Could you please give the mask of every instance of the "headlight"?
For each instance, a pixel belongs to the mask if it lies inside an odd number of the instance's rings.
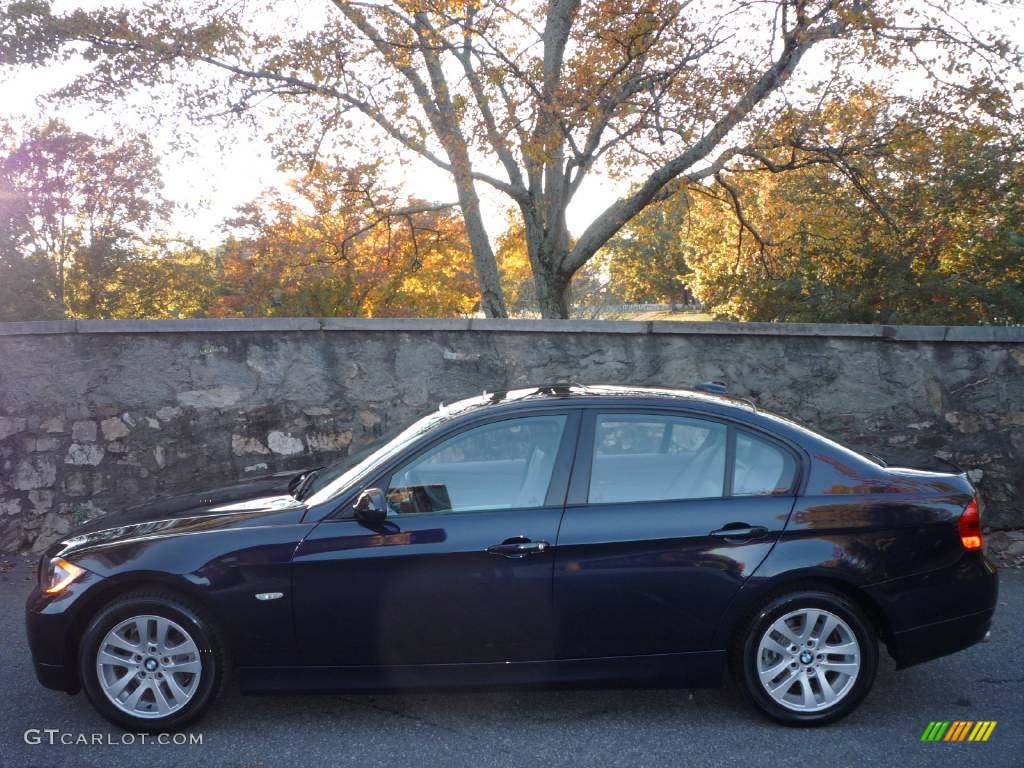
[[[84,573],[84,569],[62,558],[56,557],[51,559],[41,575],[41,587],[46,593],[55,594],[61,592],[77,578]]]

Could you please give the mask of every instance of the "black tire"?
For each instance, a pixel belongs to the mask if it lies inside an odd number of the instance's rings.
[[[846,716],[858,706],[871,689],[876,674],[878,661],[878,641],[872,623],[858,605],[842,594],[822,589],[805,589],[780,595],[766,603],[752,618],[737,638],[733,651],[734,672],[753,704],[763,713],[776,721],[789,726],[817,726],[834,722]],[[759,645],[763,637],[776,620],[807,607],[826,610],[843,620],[852,632],[859,646],[860,667],[852,684],[835,703],[817,711],[803,712],[788,708],[774,699],[768,692],[760,679],[757,666]],[[820,683],[816,683],[819,696],[822,690]],[[784,672],[780,679],[787,679]],[[821,706],[825,706],[823,696]]]
[[[79,645],[78,666],[82,688],[97,711],[112,723],[132,732],[157,732],[180,731],[203,715],[223,690],[228,676],[228,661],[225,644],[215,624],[205,611],[182,596],[161,590],[141,590],[123,595],[100,609],[88,626]],[[106,694],[97,674],[97,655],[101,643],[110,630],[130,617],[149,615],[170,619],[187,632],[200,650],[201,671],[195,692],[185,705],[165,716],[159,717],[141,717],[132,715],[115,705]]]

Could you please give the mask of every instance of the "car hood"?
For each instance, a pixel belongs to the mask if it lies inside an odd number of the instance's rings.
[[[300,519],[306,507],[289,493],[289,486],[302,472],[291,471],[252,479],[245,482],[171,497],[139,505],[85,522],[47,550],[49,556],[64,556],[89,548],[139,538],[214,530],[266,523],[268,517],[277,517],[284,513],[287,520]]]

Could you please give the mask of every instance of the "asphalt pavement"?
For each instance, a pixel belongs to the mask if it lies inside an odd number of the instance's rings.
[[[201,738],[201,744],[145,743],[109,724],[94,712],[82,693],[74,697],[41,688],[34,678],[25,636],[22,607],[34,577],[30,560],[10,556],[0,573],[0,767],[107,766],[269,768],[280,766],[465,766],[469,768],[496,766],[626,766],[633,768],[668,766],[771,766],[837,768],[848,766],[1024,766],[1024,571],[1002,570],[1000,600],[991,642],[898,673],[886,655],[872,693],[855,713],[835,725],[814,729],[791,729],[775,725],[759,716],[733,686],[715,690],[525,690],[364,695],[243,696],[231,690],[208,715],[187,732],[185,740]],[[932,720],[994,720],[999,722],[986,743],[920,742],[923,731]]]

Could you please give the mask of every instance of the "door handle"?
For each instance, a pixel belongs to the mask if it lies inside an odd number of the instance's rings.
[[[722,528],[710,532],[710,536],[728,539],[754,539],[763,537],[768,534],[768,529],[764,526],[751,526],[745,523],[730,523]]]
[[[529,555],[541,553],[547,550],[550,545],[547,541],[533,541],[521,537],[517,537],[486,548],[489,553],[510,558],[523,558]]]

